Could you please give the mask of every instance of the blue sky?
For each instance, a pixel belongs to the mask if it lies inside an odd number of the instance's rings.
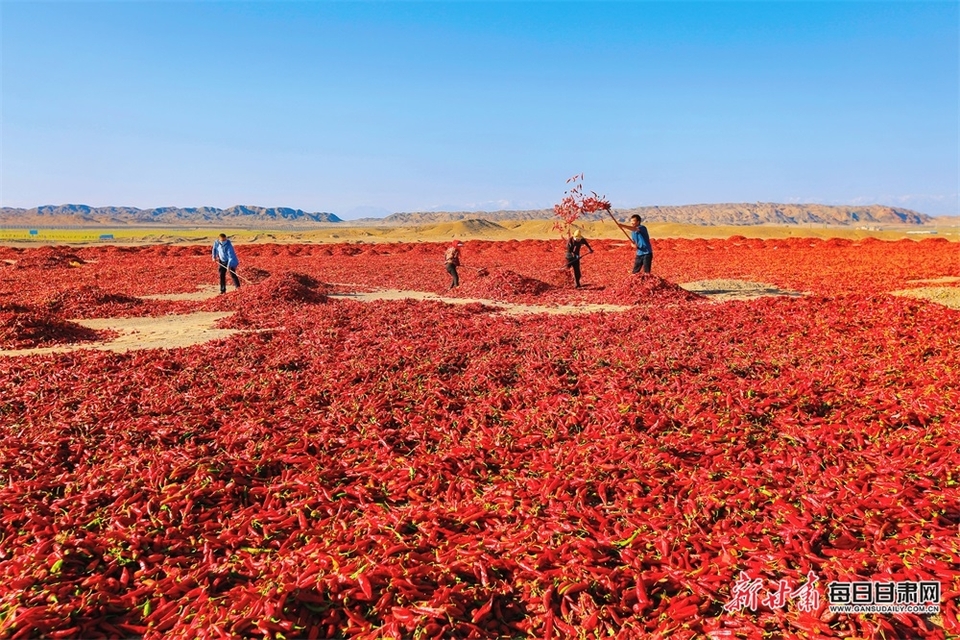
[[[546,208],[563,198],[566,177],[583,172],[585,188],[607,195],[616,207],[754,201],[897,205],[936,215],[958,213],[960,182],[959,2],[527,2],[2,2],[2,131],[0,205],[18,207],[72,203],[99,206],[287,206],[351,217],[433,209]]]

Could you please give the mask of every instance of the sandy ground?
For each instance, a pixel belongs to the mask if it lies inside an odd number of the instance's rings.
[[[146,295],[141,297],[146,299],[177,301],[200,301],[212,298],[219,294],[219,285],[198,285],[197,290],[193,292],[166,294]]]
[[[960,283],[960,277],[950,276],[938,277],[940,278],[911,280],[907,282],[913,283],[924,284],[943,284]]]
[[[927,286],[889,292],[893,295],[928,300],[950,308],[960,310],[960,287],[952,286]],[[960,276],[944,276],[936,278],[909,280],[910,284],[948,285],[960,283]]]
[[[119,352],[157,348],[169,349],[189,346],[228,337],[241,331],[230,329],[219,329],[214,326],[217,321],[233,314],[224,312],[199,312],[190,314],[149,317],[87,319],[71,320],[76,323],[92,329],[117,331],[120,335],[111,341],[61,345],[31,349],[0,351],[0,356],[15,356],[70,352],[82,349]]]
[[[685,290],[702,295],[715,302],[723,302],[733,300],[745,300],[762,297],[775,296],[801,297],[806,294],[799,292],[782,290],[773,285],[732,279],[720,279],[691,282],[678,285]]]
[[[918,288],[907,289],[890,292],[893,295],[928,300],[942,305],[952,309],[960,310],[960,287],[920,287]],[[952,278],[948,280],[952,282],[960,281],[960,278]]]

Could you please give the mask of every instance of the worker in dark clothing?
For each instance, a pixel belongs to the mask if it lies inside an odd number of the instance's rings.
[[[586,247],[591,254],[593,250],[585,238],[584,238],[580,229],[575,229],[573,233],[568,239],[566,249],[566,256],[567,268],[571,268],[573,272],[576,288],[581,288],[581,268],[580,264],[581,256],[581,248]]]
[[[454,241],[450,247],[445,251],[445,266],[446,270],[452,279],[450,289],[454,288],[459,286],[459,278],[457,269],[460,265],[460,248],[464,246],[462,241]]]

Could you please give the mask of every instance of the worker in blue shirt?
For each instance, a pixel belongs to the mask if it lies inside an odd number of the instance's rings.
[[[221,294],[226,293],[226,275],[229,270],[236,288],[240,289],[240,281],[236,270],[239,264],[237,255],[231,242],[227,238],[226,234],[221,233],[218,240],[214,243],[212,253],[213,261],[218,263],[219,267],[220,289]]]
[[[647,274],[651,273],[653,251],[648,232],[645,226],[641,224],[642,220],[640,215],[635,214],[630,217],[630,224],[625,224],[617,223],[621,228],[630,232],[630,237],[636,249],[635,261],[632,272],[635,274],[642,271]]]

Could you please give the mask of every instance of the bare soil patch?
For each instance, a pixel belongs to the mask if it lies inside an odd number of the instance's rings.
[[[747,300],[761,297],[774,296],[803,297],[803,292],[783,290],[773,285],[762,283],[733,279],[715,279],[680,284],[683,289],[703,296],[711,300],[719,302],[734,300]]]
[[[943,284],[960,283],[960,277],[956,276],[943,276],[943,277],[924,279],[909,280],[908,283],[927,284]]]
[[[166,294],[145,295],[140,297],[146,299],[174,301],[201,301],[213,298],[219,295],[219,285],[198,285],[197,290],[193,292]]]
[[[892,295],[921,299],[931,301],[949,308],[960,310],[960,287],[919,287],[916,288],[900,290],[891,292]],[[960,281],[960,278],[949,280],[951,282]]]
[[[215,327],[216,322],[233,314],[225,312],[199,312],[189,314],[152,317],[104,318],[73,320],[77,324],[91,329],[116,331],[119,335],[111,341],[61,345],[41,348],[0,351],[0,356],[15,356],[70,352],[82,349],[119,352],[157,348],[169,349],[189,346],[227,337],[240,332],[234,329],[220,329]]]

